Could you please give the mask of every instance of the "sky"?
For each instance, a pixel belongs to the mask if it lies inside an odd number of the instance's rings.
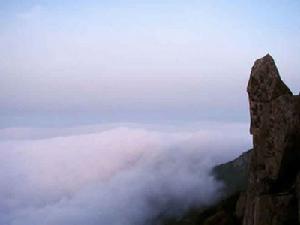
[[[246,88],[253,61],[269,52],[275,59],[283,79],[295,94],[299,94],[300,50],[300,2],[296,0],[282,1],[208,1],[192,0],[186,1],[172,0],[122,0],[100,1],[36,0],[12,1],[0,1],[0,127],[33,127],[71,126],[102,123],[135,122],[142,123],[193,123],[197,121],[248,122],[249,118]]]

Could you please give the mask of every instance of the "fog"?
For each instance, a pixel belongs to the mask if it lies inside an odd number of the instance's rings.
[[[205,127],[200,129],[195,127],[176,128],[134,124],[68,128],[55,135],[54,129],[44,129],[42,138],[39,134],[34,128],[27,128],[27,135],[12,135],[20,132],[24,134],[24,128],[13,128],[10,132],[1,130],[0,135],[1,139],[0,146],[1,151],[0,160],[0,225],[126,225],[138,225],[149,224],[160,216],[171,215],[181,215],[187,208],[195,206],[207,206],[211,204],[222,196],[222,183],[216,181],[210,174],[211,167],[218,163],[228,161],[249,148],[250,140],[245,131],[248,127],[244,124],[225,124],[218,126]]]

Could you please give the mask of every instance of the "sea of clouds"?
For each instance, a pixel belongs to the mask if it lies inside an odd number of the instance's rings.
[[[209,124],[190,127],[175,127],[132,124],[85,126],[69,128],[10,128],[0,129],[0,225],[142,225],[147,224],[156,225],[156,219],[168,215],[179,215],[192,206],[208,206],[220,198],[222,185],[211,176],[210,170],[215,165],[232,159],[250,147],[250,139],[247,134],[247,124]]]

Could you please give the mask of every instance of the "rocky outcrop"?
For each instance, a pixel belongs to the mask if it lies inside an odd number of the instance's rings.
[[[281,79],[277,68],[273,59],[269,54],[264,57],[257,60],[252,68],[247,90],[249,98],[251,121],[250,132],[253,136],[253,151],[251,155],[249,166],[249,174],[247,190],[240,198],[237,205],[237,214],[241,219],[243,225],[288,225],[299,224],[299,220],[300,216],[299,212],[300,178],[299,174],[300,162],[300,96],[294,96]]]

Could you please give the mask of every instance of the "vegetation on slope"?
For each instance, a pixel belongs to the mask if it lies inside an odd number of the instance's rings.
[[[214,177],[224,183],[224,187],[225,197],[219,202],[213,206],[205,209],[201,208],[194,208],[185,213],[182,217],[178,218],[168,218],[163,220],[162,224],[165,225],[240,225],[240,223],[236,217],[235,213],[236,209],[236,203],[239,197],[241,191],[243,191],[246,189],[248,173],[248,165],[251,149],[241,155],[236,159],[227,163],[218,165],[212,169],[212,173]]]

